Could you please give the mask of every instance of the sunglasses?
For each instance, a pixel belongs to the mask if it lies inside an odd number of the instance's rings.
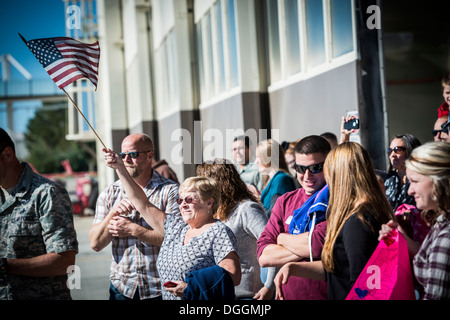
[[[311,165],[308,166],[304,166],[296,164],[294,165],[295,171],[301,174],[305,174],[308,169],[310,173],[314,174],[319,173],[323,171],[323,167],[324,163],[320,163]]]
[[[387,151],[388,155],[389,154],[393,151],[397,154],[401,153],[407,150],[406,149],[405,147],[404,147],[399,146],[392,148],[388,148]]]
[[[129,158],[135,159],[139,157],[140,153],[147,153],[153,151],[151,150],[149,151],[140,151],[142,152],[135,151],[127,153],[119,153],[119,154],[123,160],[124,159],[125,159],[128,154],[131,157]]]
[[[433,137],[434,137],[438,134],[442,132],[442,130],[432,130]]]
[[[182,198],[178,198],[177,201],[178,205],[180,205],[184,202],[183,201],[187,204],[191,204],[195,199],[196,201],[196,198],[189,196],[188,197]]]

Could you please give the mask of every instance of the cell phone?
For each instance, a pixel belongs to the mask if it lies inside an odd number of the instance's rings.
[[[351,119],[348,121],[344,122],[344,129],[348,130],[359,129],[359,119]]]
[[[177,284],[171,281],[168,281],[164,283],[163,286],[169,288],[176,287],[177,285]]]

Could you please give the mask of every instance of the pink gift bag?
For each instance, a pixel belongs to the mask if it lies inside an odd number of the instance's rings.
[[[430,227],[422,220],[421,215],[421,211],[414,206],[406,204],[401,204],[397,209],[394,216],[402,216],[406,214],[407,219],[405,220],[409,222],[409,227],[405,227],[401,222],[397,220],[408,233],[408,236],[420,244],[423,242],[430,229]]]
[[[407,244],[403,236],[396,230],[394,237],[385,238],[380,242],[369,260],[345,300],[415,300],[413,279]]]

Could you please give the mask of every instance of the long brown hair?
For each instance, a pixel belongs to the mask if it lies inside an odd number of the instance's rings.
[[[330,195],[327,213],[327,232],[324,247],[322,253],[322,259],[325,269],[329,272],[334,272],[334,258],[333,254],[335,241],[344,224],[351,215],[357,213],[359,219],[369,227],[375,234],[379,230],[373,230],[372,226],[364,219],[362,212],[369,212],[380,224],[386,223],[393,218],[392,210],[377,180],[372,162],[366,149],[359,144],[354,142],[347,142],[339,145],[335,148],[331,150],[326,159],[324,167],[324,175],[330,190]]]
[[[249,190],[236,169],[235,165],[225,159],[216,159],[212,161],[207,161],[198,166],[196,170],[198,176],[204,176],[215,179],[218,183],[221,191],[220,196],[221,199],[220,204],[215,217],[223,221],[227,220],[229,214],[236,204],[244,200],[249,199],[253,201],[258,202],[256,198]]]
[[[272,139],[268,139],[260,142],[257,146],[257,151],[256,151],[260,158],[261,164],[263,167],[276,169],[278,171],[282,171],[286,173],[292,177],[292,176],[286,163],[284,155],[284,151],[280,144],[276,141]],[[262,188],[264,189],[270,181],[269,176],[265,174],[261,175],[262,183]]]

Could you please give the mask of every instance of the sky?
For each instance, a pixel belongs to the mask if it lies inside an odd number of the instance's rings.
[[[27,40],[52,37],[65,36],[65,23],[64,2],[61,0],[23,0],[19,1],[9,0],[0,0],[0,55],[5,54],[10,54],[31,74],[33,79],[51,79],[44,69],[18,35],[19,32]],[[36,108],[42,104],[38,101],[26,102],[14,103],[14,129],[18,132],[24,132],[29,118],[32,117]],[[5,105],[0,103],[0,127],[5,128],[8,126],[6,118]],[[12,79],[26,79],[12,67]]]

